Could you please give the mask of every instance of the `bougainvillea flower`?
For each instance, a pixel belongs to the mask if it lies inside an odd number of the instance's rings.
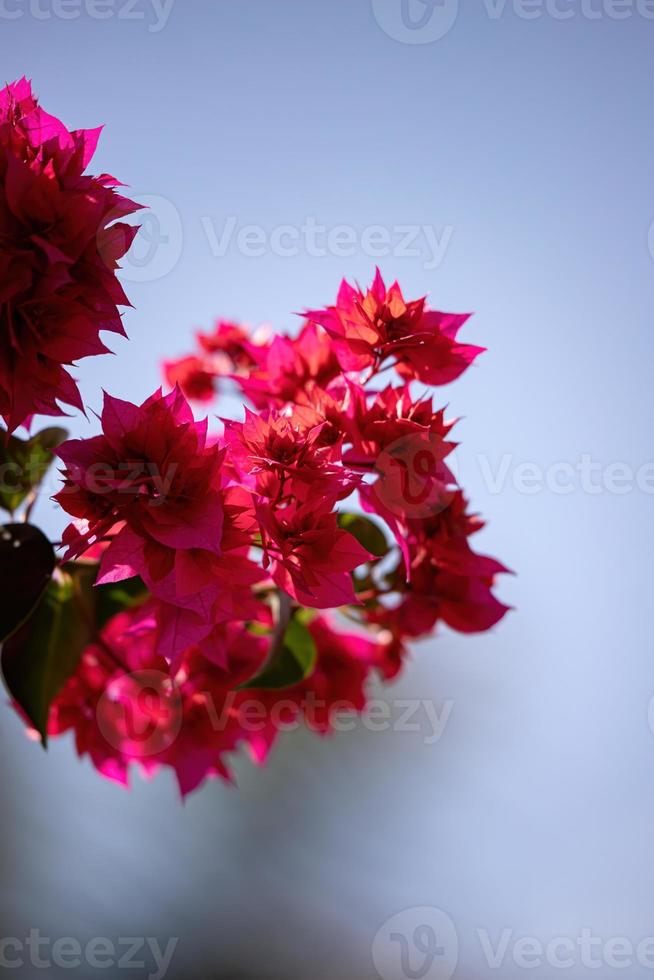
[[[0,413],[11,431],[28,420],[33,414],[62,415],[60,402],[84,410],[77,387],[66,369],[78,359],[108,351],[99,335],[102,330],[125,334],[118,307],[130,305],[115,274],[119,260],[129,248],[137,229],[117,220],[137,210],[140,206],[115,192],[119,182],[107,175],[92,177],[83,174],[95,151],[100,129],[69,132],[60,121],[41,110],[25,78],[0,90],[0,327]]]
[[[387,289],[378,269],[373,284],[365,294],[345,281],[341,284],[336,305],[322,310],[312,310],[306,315],[311,321],[321,325],[331,336],[340,365],[346,371],[360,371],[377,368],[390,357],[399,374],[407,380],[415,379],[431,385],[441,385],[454,381],[484,349],[457,342],[458,331],[469,318],[467,314],[449,314],[427,309],[425,298],[409,302],[405,301],[397,281]]]
[[[321,423],[320,444],[327,445],[337,443],[345,445],[353,441],[353,426],[354,412],[353,401],[359,397],[365,400],[365,394],[358,384],[349,377],[341,375],[323,388],[310,380],[298,394],[297,400],[292,407],[293,415],[296,420],[307,427]]]
[[[406,593],[402,602],[393,612],[391,618],[402,634],[413,637],[428,634],[440,620],[459,632],[478,632],[488,630],[503,618],[509,607],[497,600],[492,591],[497,576],[510,571],[494,558],[477,554],[470,546],[468,538],[485,526],[477,516],[469,514],[464,495],[459,491],[453,494],[447,506],[431,518],[408,523],[404,528],[408,536],[411,568],[410,584],[405,586],[406,574],[404,567],[397,570],[394,581],[400,592]]]
[[[304,389],[311,383],[324,387],[341,374],[341,369],[332,345],[323,330],[315,325],[309,323],[304,325],[297,337],[278,336],[268,345],[259,349],[257,355],[257,368],[235,377],[247,398],[259,409],[280,407],[288,403],[298,402]]]
[[[342,632],[335,627],[330,618],[321,615],[308,624],[318,652],[315,671],[299,686],[307,724],[314,730],[326,734],[333,728],[334,715],[346,709],[350,712],[364,712],[367,702],[366,683],[374,670],[378,671],[387,677],[392,676],[394,668],[389,664],[393,656],[391,634],[381,634],[376,637]]]
[[[242,745],[247,746],[255,762],[263,763],[281,730],[303,721],[312,730],[325,735],[332,730],[337,713],[365,711],[367,700],[365,686],[373,671],[388,672],[389,641],[339,632],[328,619],[319,616],[308,625],[318,652],[314,671],[305,681],[279,691],[238,688],[259,672],[269,652],[270,638],[249,631],[244,623],[233,623],[221,630],[222,655],[220,664],[206,657],[205,647],[190,646],[172,672],[157,650],[154,603],[148,603],[145,607],[116,615],[105,627],[100,638],[84,651],[77,669],[57,697],[51,709],[48,730],[51,738],[73,730],[79,756],[87,756],[103,776],[125,785],[134,766],[150,777],[163,767],[172,768],[183,796],[195,790],[207,777],[233,781],[229,756]]]
[[[376,462],[381,453],[410,437],[424,436],[437,450],[438,459],[442,460],[456,448],[456,444],[446,440],[456,420],[445,420],[445,409],[434,411],[431,398],[414,399],[409,385],[398,387],[389,386],[369,399],[361,386],[349,384],[350,397],[347,408],[347,430],[352,446],[344,454],[344,461],[350,465],[366,467]]]
[[[153,593],[160,601],[158,650],[171,662],[175,661],[182,649],[191,643],[211,642],[211,635],[215,624],[240,619],[261,621],[261,607],[253,592],[253,587],[267,578],[263,570],[248,557],[249,546],[243,543],[241,532],[223,534],[223,550],[220,556],[202,550],[178,551],[169,572],[161,580],[151,580],[147,566],[140,574]],[[231,548],[230,538],[238,537],[241,543]]]
[[[196,336],[200,353],[183,357],[176,360],[162,362],[164,379],[173,388],[177,383],[189,399],[200,402],[209,402],[216,396],[218,379],[228,375],[238,369],[246,372],[256,366],[259,348],[240,325],[228,321],[218,320],[211,334],[199,332]]]
[[[446,439],[454,423],[445,419],[443,410],[434,413],[430,399],[414,400],[408,385],[396,388],[388,387],[371,399],[360,386],[352,385],[344,426],[350,446],[344,452],[344,463],[362,473],[370,474],[371,479],[360,486],[360,502],[365,510],[378,515],[387,523],[405,557],[409,569],[406,520],[428,517],[441,511],[450,499],[457,482],[447,459],[457,444]]]
[[[225,359],[224,363],[225,371],[238,367],[247,368],[258,363],[258,349],[247,331],[239,324],[225,320],[218,320],[215,324],[213,332],[209,334],[198,332],[197,339],[200,348],[205,354],[214,355],[223,355]]]
[[[158,391],[139,407],[106,395],[102,417],[103,435],[91,439],[67,441],[57,451],[65,466],[65,484],[56,498],[69,514],[86,522],[81,530],[75,523],[65,532],[66,559],[80,556],[119,521],[124,523],[103,555],[98,583],[116,582],[139,574],[155,596],[185,612],[200,632],[185,634],[185,639],[207,633],[219,619],[233,616],[245,592],[248,597],[251,584],[262,578],[264,572],[246,558],[250,540],[247,530],[248,519],[238,491],[223,487],[224,450],[207,442],[207,424],[195,422],[188,404],[178,388],[165,397]],[[180,634],[179,621],[169,627]]]
[[[47,729],[51,735],[73,730],[78,748],[104,775],[125,783],[134,765],[150,776],[163,766],[174,772],[183,796],[213,776],[232,779],[229,755],[242,743],[257,763],[264,763],[281,729],[300,722],[323,735],[335,730],[337,713],[365,711],[367,682],[375,671],[388,681],[401,671],[410,639],[429,635],[440,623],[467,634],[491,629],[509,608],[493,594],[498,577],[508,571],[498,560],[474,551],[469,540],[484,525],[470,510],[454,476],[452,423],[428,396],[414,394],[416,380],[438,385],[456,377],[481,351],[456,340],[465,317],[429,311],[424,300],[405,301],[396,282],[387,290],[379,272],[367,294],[343,282],[336,307],[312,313],[296,337],[250,337],[240,325],[220,320],[212,333],[199,335],[195,354],[163,365],[172,393],[158,391],[139,406],[105,395],[99,436],[68,441],[59,448],[65,483],[56,499],[73,519],[63,533],[64,562],[83,559],[95,574],[98,601],[86,608],[84,637],[93,636],[76,669],[54,700]],[[7,194],[0,220],[23,220],[33,190],[19,167],[35,172],[35,207],[47,206],[51,180],[71,180],[92,152],[95,136],[71,134],[40,111],[21,82],[0,126],[0,176]],[[215,395],[219,378],[238,383],[253,405],[238,422],[223,419],[224,431],[209,436],[208,421],[197,422],[184,395],[207,402]],[[52,296],[59,296],[63,259],[47,244]],[[360,629],[343,633],[321,610],[337,609]],[[13,695],[43,735],[43,712],[35,714],[16,683]],[[8,268],[6,291],[22,284],[20,265]],[[90,569],[69,566],[62,577],[71,585]],[[385,388],[378,375],[394,367],[401,378]],[[62,665],[81,653],[68,635]],[[86,328],[68,317],[69,330],[88,339]],[[0,288],[0,315],[9,308]],[[16,332],[4,334],[16,351]],[[123,609],[107,623],[108,609]],[[52,350],[66,362],[54,338]],[[46,602],[60,600],[55,588]],[[127,588],[112,585],[136,578]]]
[[[221,468],[224,452],[206,442],[206,423],[196,423],[186,400],[178,388],[164,397],[159,390],[139,407],[106,394],[101,419],[103,435],[88,439],[70,440],[59,447],[56,453],[65,465],[65,484],[56,499],[70,515],[87,519],[90,536],[101,537],[109,525],[123,520],[126,526],[114,539],[107,555],[128,529],[141,538],[174,550],[200,548],[219,553],[223,516],[223,500],[221,490]],[[71,545],[66,558],[74,557],[75,551]]]
[[[177,360],[169,361],[164,361],[162,366],[165,379],[170,387],[179,386],[186,397],[191,400],[199,402],[211,402],[216,394],[215,374],[210,365],[204,360],[194,355],[190,355]]]
[[[127,784],[130,767],[135,764],[149,777],[164,765],[174,770],[183,796],[192,791],[207,777],[220,776],[231,781],[231,773],[225,755],[251,740],[260,756],[262,752],[262,732],[251,733],[243,722],[240,704],[252,696],[247,692],[230,697],[233,687],[256,672],[266,655],[269,641],[236,624],[225,637],[225,654],[231,672],[209,661],[196,646],[188,649],[173,674],[157,650],[155,631],[148,608],[119,614],[107,623],[99,643],[88,646],[73,677],[69,680],[51,708],[48,732],[52,737],[73,729],[79,756],[89,755],[95,767],[106,777]]]
[[[477,574],[455,574],[441,568],[437,561],[425,555],[413,568],[411,581],[412,591],[396,611],[397,621],[404,636],[417,637],[429,634],[439,620],[457,631],[467,633],[483,632],[490,629],[502,619],[509,609],[493,595],[494,574],[489,574],[483,556],[479,556]],[[501,567],[495,571],[505,571]]]
[[[270,503],[258,502],[256,510],[260,525],[265,563],[277,585],[301,604],[311,608],[330,608],[356,602],[351,574],[354,570],[374,557],[349,533],[339,528],[336,514],[331,511],[332,501],[317,501],[299,505],[292,503],[280,510],[275,510]]]
[[[342,466],[340,444],[332,442],[325,445],[320,437],[325,424],[316,413],[300,415],[294,411],[287,414],[266,413],[258,415],[246,409],[244,422],[226,421],[225,440],[232,464],[239,470],[244,485],[260,496],[272,499],[278,504],[290,498],[302,501],[309,499],[319,500],[323,498],[341,499],[349,495],[361,480]]]
[[[124,522],[119,522],[106,531],[101,539],[96,540],[80,557],[83,561],[100,561],[108,548],[111,542],[125,526]],[[88,522],[85,520],[76,519],[69,526],[64,533],[65,538],[76,541],[88,534]],[[65,539],[61,544],[66,544]]]

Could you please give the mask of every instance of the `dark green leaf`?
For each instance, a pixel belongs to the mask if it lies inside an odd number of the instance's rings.
[[[0,525],[0,643],[14,633],[29,616],[46,588],[55,566],[55,553],[52,545],[39,529],[27,524]]]
[[[339,518],[339,524],[342,529],[347,531],[355,537],[360,544],[375,556],[382,557],[387,554],[389,547],[386,537],[382,529],[369,518],[353,513],[340,513]]]
[[[50,705],[66,681],[76,670],[82,652],[112,616],[142,602],[149,594],[138,577],[121,583],[94,587],[100,564],[86,561],[69,562],[51,578],[55,555],[39,594],[41,598],[32,614],[6,642],[2,650],[2,669],[10,694],[23,709],[45,744]],[[29,529],[27,525],[16,525],[20,530]]]
[[[299,683],[311,674],[315,666],[317,655],[315,642],[306,625],[297,618],[293,616],[284,635],[283,643],[259,676],[242,685],[243,688],[250,688],[274,690],[290,687]]]
[[[47,588],[33,614],[26,622],[4,645],[2,651],[2,670],[9,693],[21,707],[41,736],[44,746],[47,740],[47,724],[50,705],[66,681],[77,668],[81,654],[92,638],[92,630],[76,602],[76,589],[74,579],[69,574],[57,572]]]
[[[27,441],[14,436],[7,437],[0,441],[0,506],[12,514],[41,483],[54,459],[53,450],[67,438],[68,433],[64,429],[52,427],[39,432]]]

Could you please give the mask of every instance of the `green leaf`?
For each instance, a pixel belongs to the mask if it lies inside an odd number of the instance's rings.
[[[21,707],[41,737],[44,747],[47,742],[47,722],[51,704],[67,680],[77,668],[81,654],[92,638],[92,628],[81,613],[77,602],[75,581],[70,574],[58,572],[46,589],[33,614],[17,632],[4,644],[2,651],[2,670],[9,693]]]
[[[68,434],[63,428],[51,427],[38,433],[26,441],[14,436],[5,437],[4,441],[0,439],[0,507],[13,514],[29,495],[39,487],[54,459],[53,450],[67,438]]]
[[[374,555],[380,558],[387,554],[389,547],[386,537],[382,529],[369,518],[353,513],[341,513],[338,518],[339,526],[354,536],[361,545]]]
[[[260,675],[242,685],[240,689],[260,689],[275,690],[294,686],[310,675],[315,667],[317,654],[315,642],[307,627],[301,620],[294,616],[290,621],[279,649]]]
[[[13,634],[29,616],[35,607],[49,582],[55,566],[55,553],[52,545],[39,529],[27,524],[0,525],[0,644]]]
[[[27,613],[21,617],[22,626],[14,630],[3,646],[1,662],[6,685],[12,697],[21,707],[46,745],[48,716],[52,702],[68,679],[76,670],[83,651],[113,616],[144,601],[149,594],[139,577],[120,583],[95,587],[99,566],[98,562],[80,561],[67,563],[51,577],[54,566],[54,554],[51,546],[38,530],[22,524],[10,526],[24,532],[31,532],[28,543],[33,544],[32,537],[37,534],[45,541],[52,554],[47,576]],[[25,577],[23,566],[24,555],[19,551],[21,559],[13,573],[22,582]],[[28,594],[20,584],[17,590],[19,596]],[[8,585],[3,576],[3,595]],[[1,622],[8,616],[3,607]],[[0,555],[2,551],[2,534],[0,530]],[[16,564],[15,551],[10,557]],[[19,600],[13,597],[15,607]],[[4,568],[0,562],[0,574]]]

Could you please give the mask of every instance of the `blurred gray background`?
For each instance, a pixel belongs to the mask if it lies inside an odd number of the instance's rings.
[[[440,308],[477,311],[464,336],[490,350],[441,400],[460,416],[458,468],[473,505],[491,520],[477,542],[520,573],[501,584],[501,597],[517,609],[488,636],[464,638],[446,631],[416,648],[401,681],[382,692],[398,717],[397,699],[425,698],[451,713],[441,739],[429,745],[426,732],[356,730],[325,742],[306,732],[285,736],[264,772],[240,761],[238,790],[213,782],[181,806],[168,774],[127,792],[102,781],[65,738],[45,753],[27,739],[8,707],[0,713],[2,771],[0,937],[24,941],[35,928],[47,938],[179,938],[167,977],[237,980],[383,980],[515,977],[652,976],[654,923],[654,741],[647,714],[654,687],[652,636],[652,301],[654,294],[654,142],[651,114],[654,8],[644,0],[508,1],[336,0],[321,4],[287,0],[135,0],[3,0],[0,21],[4,77],[31,76],[45,106],[75,128],[107,123],[94,166],[131,184],[133,195],[154,208],[123,274],[135,308],[125,316],[131,342],[111,341],[118,356],[83,362],[78,372],[87,404],[98,408],[100,388],[141,401],[159,382],[158,361],[189,349],[192,329],[223,315],[295,330],[294,311],[332,301],[342,275],[368,282],[377,263],[413,297],[427,292]],[[67,971],[30,966],[28,954],[15,976],[96,976],[90,965]],[[96,970],[104,977],[154,974],[150,958],[142,968]],[[421,952],[431,920],[439,937],[439,953]],[[39,518],[54,533],[60,522],[44,501]],[[73,430],[90,436],[94,424],[76,418]],[[600,942],[584,950],[584,929]]]

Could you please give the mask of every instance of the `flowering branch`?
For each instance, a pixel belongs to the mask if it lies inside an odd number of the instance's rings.
[[[41,109],[24,79],[0,92],[0,259],[8,286],[0,300],[0,415],[6,421],[0,502],[13,521],[0,531],[0,575],[8,609],[0,618],[3,674],[17,710],[43,740],[73,729],[79,754],[88,754],[101,774],[125,784],[134,765],[149,775],[164,765],[174,770],[183,795],[210,777],[232,778],[227,757],[242,744],[262,763],[289,717],[328,733],[340,706],[365,711],[367,683],[375,671],[388,681],[401,672],[411,640],[431,635],[440,624],[467,633],[492,629],[508,610],[493,592],[502,564],[473,550],[469,539],[484,525],[469,509],[448,463],[454,422],[432,404],[431,391],[416,397],[415,383],[432,388],[456,380],[484,349],[458,339],[468,316],[431,310],[425,298],[406,301],[397,282],[387,287],[378,269],[369,290],[343,282],[334,305],[308,311],[296,336],[265,336],[224,320],[197,338],[196,351],[163,365],[168,386],[135,405],[106,393],[96,436],[71,440],[63,430],[46,430],[24,441],[13,433],[36,415],[61,415],[61,403],[84,408],[68,369],[76,359],[106,351],[99,332],[124,333],[118,307],[128,304],[115,273],[137,230],[120,220],[139,206],[117,193],[114,178],[86,175],[100,131],[72,131]],[[54,456],[60,461],[62,482],[55,500],[70,519],[57,550],[31,523],[39,487]],[[244,396],[243,418],[224,420],[216,433],[194,415],[190,402],[209,405],[227,384]],[[249,716],[253,703],[260,713],[256,730]]]

